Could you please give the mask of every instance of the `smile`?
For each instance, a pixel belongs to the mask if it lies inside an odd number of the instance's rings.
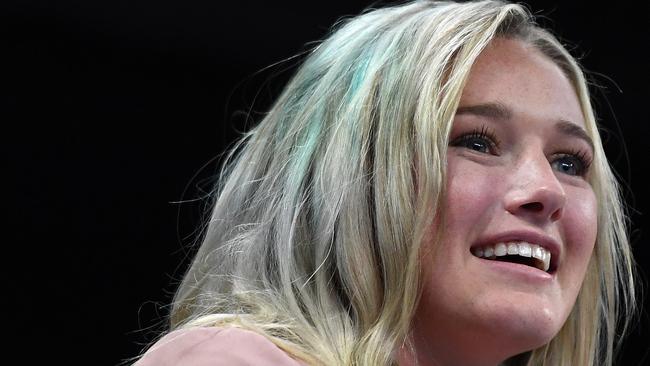
[[[472,254],[479,258],[509,262],[522,264],[534,267],[546,272],[549,270],[551,261],[551,253],[546,249],[538,245],[520,241],[516,242],[503,242],[472,249]]]

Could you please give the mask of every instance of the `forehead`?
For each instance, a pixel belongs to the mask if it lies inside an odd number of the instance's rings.
[[[508,106],[515,116],[525,116],[540,120],[552,121],[560,119],[570,121],[584,128],[585,124],[579,100],[573,87],[562,71],[556,64],[534,47],[521,40],[498,38],[493,40],[477,59],[472,68],[461,98],[460,106],[487,103],[500,103]]]

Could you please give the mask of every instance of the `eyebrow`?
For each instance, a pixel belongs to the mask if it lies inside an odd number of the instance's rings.
[[[457,108],[456,115],[469,114],[488,118],[498,120],[508,120],[512,118],[512,111],[506,106],[500,103],[487,103],[475,105],[463,106]]]
[[[592,140],[584,129],[576,124],[568,121],[563,120],[559,120],[555,125],[556,129],[562,133],[575,137],[579,138],[585,141],[590,147],[593,152],[594,150],[594,144]]]
[[[513,114],[512,110],[502,103],[494,102],[488,103],[458,107],[455,115],[460,115],[469,114],[498,121],[506,121],[512,119]],[[594,144],[592,139],[582,127],[576,124],[562,119],[558,119],[555,125],[556,130],[564,134],[584,140],[590,147],[594,151]]]

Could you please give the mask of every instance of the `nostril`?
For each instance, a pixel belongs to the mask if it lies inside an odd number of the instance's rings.
[[[532,202],[524,204],[521,207],[524,209],[535,212],[539,212],[543,210],[544,208],[543,204],[540,202]]]
[[[563,210],[561,208],[553,212],[553,214],[551,216],[551,220],[553,221],[557,221],[561,218]]]

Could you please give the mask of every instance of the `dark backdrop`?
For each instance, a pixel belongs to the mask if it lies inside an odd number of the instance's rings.
[[[193,242],[204,206],[199,199],[211,185],[220,155],[247,125],[244,110],[263,111],[285,82],[295,61],[257,72],[306,49],[305,43],[322,38],[339,17],[359,13],[369,3],[361,1],[240,1],[100,0],[30,1],[3,1],[0,6],[0,76],[1,140],[5,190],[5,232],[3,240],[4,319],[8,319],[9,350],[30,361],[63,360],[65,364],[113,365],[138,353],[142,343],[150,340],[159,328],[176,282],[188,263],[185,247]],[[634,250],[641,268],[649,272],[647,197],[648,99],[648,5],[600,5],[591,1],[552,2],[530,1],[532,9],[551,18],[543,22],[576,46],[575,52],[606,90],[596,95],[599,114],[606,129],[607,153],[626,182],[625,196],[632,209]],[[627,343],[623,365],[649,364],[647,314]]]

